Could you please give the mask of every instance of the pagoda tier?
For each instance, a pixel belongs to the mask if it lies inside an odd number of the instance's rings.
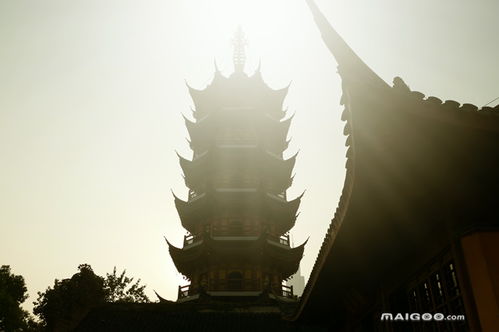
[[[289,143],[287,137],[289,129],[293,116],[285,120],[278,120],[266,115],[263,116],[253,109],[222,108],[208,115],[201,120],[193,122],[184,117],[186,126],[190,137],[190,146],[193,150],[195,155],[204,152],[213,146],[230,144],[245,145],[258,145],[276,154],[280,155],[288,147]],[[217,135],[220,130],[224,131]]]
[[[291,201],[287,201],[281,197],[260,191],[256,188],[234,189],[216,189],[208,193],[199,195],[186,202],[175,196],[175,204],[181,220],[183,227],[193,234],[198,234],[206,229],[207,224],[214,234],[227,234],[239,235],[243,233],[248,234],[256,234],[267,229],[276,235],[281,235],[287,232],[294,226],[297,216],[297,211],[301,201],[302,195]]]
[[[283,159],[279,156],[252,145],[247,146],[233,145],[216,147],[205,153],[200,155],[192,161],[187,160],[179,155],[180,162],[185,178],[186,185],[192,190],[198,193],[202,193],[213,188],[228,187],[263,187],[271,193],[280,194],[290,187],[292,182],[292,170],[296,161],[296,155],[286,160]]]
[[[228,78],[224,77],[217,71],[211,84],[205,90],[198,90],[189,86],[189,92],[194,102],[195,108],[194,116],[196,120],[200,120],[209,114],[217,111],[223,108],[240,108],[253,109],[262,114],[264,114],[276,119],[282,119],[286,113],[282,111],[283,102],[288,92],[288,87],[278,90],[274,90],[268,87],[263,81],[259,70],[257,70],[253,76],[249,77],[242,73],[234,74]]]
[[[269,268],[278,269],[283,280],[287,279],[298,269],[299,263],[303,255],[304,247],[306,243],[294,248],[290,248],[289,245],[282,244],[279,239],[264,235],[257,237],[216,237],[205,235],[194,239],[192,243],[182,248],[177,248],[168,242],[170,254],[178,271],[190,279],[195,272],[204,269],[210,265],[223,263],[228,265],[245,263],[269,269]]]

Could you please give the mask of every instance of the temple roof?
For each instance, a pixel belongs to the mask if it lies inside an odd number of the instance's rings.
[[[298,269],[300,261],[303,255],[304,247],[307,241],[295,248],[286,247],[269,238],[265,234],[258,237],[218,237],[204,236],[202,239],[186,248],[177,248],[167,241],[169,248],[170,254],[179,272],[189,277],[194,270],[199,268],[199,264],[214,259],[218,261],[222,260],[228,262],[232,260],[246,260],[262,264],[266,264],[279,267],[285,279],[295,273]]]
[[[381,86],[388,86],[372,69],[367,66],[343,39],[329,23],[326,18],[318,8],[313,0],[307,0],[307,2],[313,15],[315,21],[321,33],[324,42],[337,61],[338,65],[339,73],[344,80],[362,81],[365,84]]]
[[[494,108],[485,106],[481,108],[469,103],[462,104],[456,101],[452,100],[443,101],[437,97],[431,96],[426,97],[423,93],[416,91],[411,91],[410,89],[400,77],[395,77],[393,86],[390,90],[390,94],[394,97],[396,102],[401,103],[406,103],[412,107],[403,108],[403,111],[426,120],[427,121],[435,121],[442,122],[450,126],[455,126],[466,127],[472,130],[494,133],[499,132],[499,104]]]
[[[348,145],[345,183],[341,198],[314,265],[299,307],[293,318],[322,324],[342,330],[346,325],[347,310],[350,321],[357,320],[378,297],[381,287],[389,288],[415,274],[422,265],[462,236],[477,229],[497,228],[499,212],[495,198],[499,190],[499,173],[496,168],[499,162],[499,108],[484,107],[480,110],[474,105],[449,101],[443,102],[435,97],[425,98],[424,94],[413,91],[399,78],[394,78],[394,86],[373,83],[377,78],[369,73],[365,64],[347,57],[359,58],[350,52],[315,6],[309,0],[325,41],[340,64],[347,63],[342,75],[345,130]],[[347,307],[354,301],[356,308]]]

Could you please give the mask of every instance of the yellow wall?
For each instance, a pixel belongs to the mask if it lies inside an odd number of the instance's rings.
[[[461,243],[464,255],[464,259],[469,277],[481,327],[483,332],[493,331],[495,332],[499,331],[499,232],[478,232],[466,236],[461,239]]]

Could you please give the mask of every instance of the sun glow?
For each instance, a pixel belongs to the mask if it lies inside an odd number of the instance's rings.
[[[239,26],[244,30],[248,43],[249,67],[255,66],[259,59],[272,58],[272,53],[276,53],[274,48],[298,41],[304,35],[301,26],[300,22],[306,22],[309,14],[305,1],[293,0],[255,0],[251,1],[237,0],[200,0],[187,2],[184,6],[195,8],[196,15],[193,29],[198,29],[208,43],[215,47],[215,54],[205,54],[210,58],[216,56],[221,65],[222,69],[230,67],[230,57],[227,51],[231,49],[230,38]],[[208,46],[205,51],[211,51]]]

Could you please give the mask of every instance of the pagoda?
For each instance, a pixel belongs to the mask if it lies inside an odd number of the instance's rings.
[[[251,299],[273,299],[296,300],[292,288],[282,284],[297,271],[302,257],[305,243],[295,248],[290,247],[289,232],[294,225],[302,195],[289,201],[286,192],[292,183],[292,171],[297,155],[286,160],[282,157],[289,144],[287,136],[292,117],[287,117],[282,105],[289,87],[274,91],[263,82],[259,66],[253,75],[249,76],[244,71],[246,59],[244,34],[239,29],[233,41],[234,47],[234,73],[229,77],[223,76],[217,67],[212,82],[203,91],[188,87],[196,109],[192,111],[195,122],[185,118],[185,122],[190,138],[189,143],[193,153],[192,161],[179,156],[186,185],[189,189],[187,201],[174,195],[174,200],[182,225],[188,232],[184,239],[182,248],[175,247],[167,241],[170,254],[177,269],[191,284],[179,287],[178,302],[194,301],[203,298],[243,301]]]

